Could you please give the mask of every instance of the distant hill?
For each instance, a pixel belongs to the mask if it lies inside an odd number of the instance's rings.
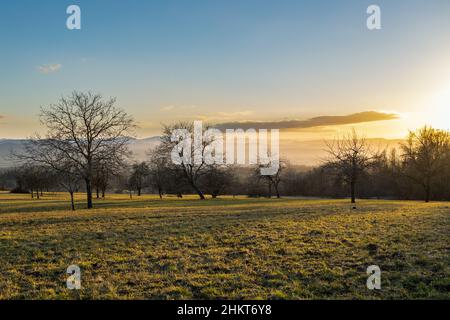
[[[135,139],[131,140],[130,146],[130,150],[131,150],[133,154],[133,158],[137,161],[142,161],[147,159],[147,152],[152,149],[158,145],[160,141],[160,137],[159,136],[155,136],[155,137],[146,138],[142,139]]]
[[[17,152],[23,149],[23,145],[26,141],[26,140],[4,139],[0,139],[0,168],[10,167],[13,163],[10,159],[8,159],[12,151],[16,151]]]
[[[280,142],[280,152],[282,157],[289,160],[292,164],[310,166],[319,165],[326,156],[324,140],[300,141],[293,139],[282,139]],[[133,158],[137,161],[142,161],[147,159],[146,153],[151,149],[158,145],[161,137],[155,136],[150,138],[138,139],[132,139],[130,143],[130,149],[133,154]],[[0,139],[0,168],[10,167],[14,164],[8,157],[12,150],[20,151],[26,141],[27,140]],[[368,139],[368,142],[376,149],[380,149],[397,147],[402,140],[398,139]]]
[[[10,167],[14,165],[14,163],[9,157],[12,151],[16,152],[20,152],[27,140],[21,139],[0,139],[0,168],[5,168]],[[146,159],[146,152],[158,145],[160,138],[159,136],[152,137],[143,139],[132,139],[130,143],[130,149],[133,154],[133,158],[139,161]]]

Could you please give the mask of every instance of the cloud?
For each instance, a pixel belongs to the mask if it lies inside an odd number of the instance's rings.
[[[170,106],[165,106],[160,109],[160,111],[171,111],[175,109],[175,106],[169,105]]]
[[[226,112],[218,112],[210,114],[200,114],[192,115],[192,117],[191,118],[195,120],[199,120],[210,123],[216,123],[219,121],[232,121],[246,117],[247,117],[253,114],[253,111],[246,110],[248,111]]]
[[[249,121],[221,123],[214,126],[217,128],[222,129],[235,129],[239,128],[246,129],[252,128],[257,129],[269,128],[286,129],[298,129],[340,125],[354,124],[368,122],[390,120],[398,119],[398,115],[391,113],[386,113],[374,111],[366,111],[364,112],[341,116],[320,116],[305,120],[289,120],[266,122]]]
[[[37,68],[38,72],[42,73],[43,74],[47,74],[57,72],[62,68],[62,65],[60,64],[48,64],[50,65],[46,65],[38,66]]]
[[[177,106],[170,105],[162,107],[158,110],[166,112],[175,111],[179,112],[186,111],[190,111],[198,108],[196,107],[198,106]]]
[[[248,116],[254,113],[252,112],[254,111],[247,110],[246,111],[230,112],[217,112],[218,116],[228,118],[233,118],[237,117]]]

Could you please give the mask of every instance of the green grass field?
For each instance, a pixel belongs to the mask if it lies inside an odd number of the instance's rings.
[[[365,200],[360,201],[355,211],[346,200],[261,199],[229,198],[201,201],[194,198],[185,199],[167,198],[162,201],[153,196],[134,197],[132,201],[125,195],[115,195],[95,202],[96,209],[90,211],[80,209],[74,213],[68,210],[67,196],[62,194],[46,195],[40,200],[31,200],[28,195],[13,195],[2,193],[0,197],[0,299],[314,299],[363,299],[450,298],[450,203],[440,202],[433,203]],[[371,291],[366,288],[366,268],[373,263],[381,267],[382,290]],[[80,265],[82,273],[82,290],[66,289],[67,267],[73,264]],[[78,208],[84,207],[82,195],[78,195]]]

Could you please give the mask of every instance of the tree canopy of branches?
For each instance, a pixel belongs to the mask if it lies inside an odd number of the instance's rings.
[[[356,203],[356,186],[359,179],[372,164],[376,156],[371,150],[365,138],[359,136],[357,132],[353,128],[352,132],[344,135],[335,139],[331,142],[326,142],[327,150],[326,150],[331,158],[326,162],[326,167],[336,172],[340,178],[350,186],[351,203]]]
[[[45,137],[36,136],[27,144],[25,152],[20,157],[21,159],[50,166],[61,172],[67,173],[64,168],[71,168],[70,172],[75,173],[84,181],[87,195],[87,209],[92,208],[92,185],[94,177],[95,165],[100,163],[109,166],[121,166],[124,160],[129,154],[127,145],[135,125],[132,118],[123,111],[115,106],[116,99],[104,100],[100,94],[73,92],[69,97],[61,97],[57,103],[41,109],[40,119],[42,124],[47,127],[47,133]]]
[[[149,185],[155,189],[158,193],[161,200],[164,193],[168,189],[168,183],[172,177],[170,173],[170,164],[168,160],[164,151],[164,146],[162,147],[157,147],[149,151],[147,154],[149,158]]]
[[[67,161],[59,163],[57,167],[54,167],[55,172],[56,180],[59,186],[60,186],[69,193],[71,202],[71,207],[72,211],[75,211],[74,193],[79,191],[81,183],[81,179],[76,170],[72,165],[71,161]]]
[[[149,168],[147,163],[145,162],[140,162],[142,163],[137,163],[132,166],[132,170],[131,172],[129,184],[133,189],[137,191],[138,196],[141,196],[142,189],[146,187],[148,184]]]
[[[201,177],[207,170],[207,165],[205,162],[205,153],[208,146],[210,146],[213,140],[202,139],[202,142],[200,146],[196,146],[195,142],[190,144],[190,150],[183,149],[179,151],[179,157],[183,159],[187,156],[191,159],[195,159],[196,155],[200,155],[199,160],[201,161],[192,161],[189,163],[183,162],[175,166],[175,169],[181,171],[182,175],[201,200],[205,199],[204,193],[201,189],[199,181]],[[172,125],[163,125],[163,135],[161,139],[161,145],[158,151],[165,155],[167,161],[171,161],[171,153],[179,142],[172,141],[173,133],[180,130],[185,130],[193,142],[195,140],[194,123],[190,122],[179,122]],[[203,132],[199,133],[203,136],[204,132],[209,129],[208,126],[202,128]]]
[[[37,165],[30,162],[26,162],[21,165],[13,169],[9,170],[9,175],[13,177],[16,182],[16,186],[13,190],[13,192],[20,193],[30,193],[32,198],[40,199],[40,197],[43,193],[44,189],[48,189],[50,187],[54,184],[54,172],[47,167],[42,165]]]
[[[104,200],[106,191],[109,186],[111,178],[115,177],[116,175],[120,173],[122,167],[122,163],[105,161],[100,162],[94,162],[93,169],[94,173],[92,183],[94,189],[95,187],[96,195],[96,199],[100,198],[100,193],[101,191],[101,196]]]
[[[276,198],[281,198],[280,189],[280,184],[282,180],[282,174],[288,166],[288,162],[285,160],[280,160],[278,169],[275,174],[271,175],[261,175],[261,168],[267,167],[267,165],[258,165],[254,168],[254,172],[253,174],[258,182],[265,182],[267,186],[268,192],[268,197],[271,198],[273,189],[275,190]]]
[[[231,185],[234,179],[234,175],[233,168],[225,165],[221,166],[213,165],[212,166],[208,165],[205,169],[205,172],[201,180],[202,185],[207,193],[211,194],[211,198],[216,198],[226,190],[231,191],[232,185]]]
[[[401,147],[403,152],[402,156],[404,161],[403,166],[403,171],[405,176],[422,187],[424,192],[424,200],[429,203],[432,192],[432,187],[435,180],[438,176],[443,174],[447,170],[450,165],[450,132],[426,126],[416,131],[410,131],[406,141]]]

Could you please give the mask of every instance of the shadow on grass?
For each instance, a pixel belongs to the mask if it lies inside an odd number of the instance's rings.
[[[202,200],[196,199],[182,199],[164,198],[162,199],[126,199],[100,200],[94,199],[94,209],[108,209],[119,208],[123,209],[130,208],[152,208],[156,207],[160,208],[199,207],[205,207],[215,205],[225,206],[238,204],[240,205],[273,203],[276,201],[292,201],[295,199],[260,199],[242,198],[234,199],[230,198],[224,199],[219,198]],[[48,200],[44,199],[27,200],[19,199],[26,204],[17,204],[18,199],[10,199],[0,204],[0,214],[15,213],[34,213],[60,211],[70,211],[70,204],[69,200]],[[75,214],[79,211],[88,209],[84,200],[76,200],[75,205],[76,209]]]
[[[115,203],[111,206],[104,204],[102,208],[96,207],[102,211],[94,211],[81,210],[70,215],[59,215],[52,217],[45,216],[29,219],[21,219],[0,223],[0,226],[6,227],[25,228],[29,227],[34,228],[47,225],[61,225],[60,230],[65,230],[65,226],[78,223],[101,224],[109,226],[122,224],[124,220],[131,228],[145,230],[159,228],[162,220],[165,227],[170,226],[169,229],[181,227],[186,231],[191,228],[198,229],[210,228],[214,226],[224,226],[233,225],[257,221],[272,220],[291,216],[304,217],[312,217],[324,214],[311,207],[302,207],[280,208],[253,201],[252,207],[246,207],[245,202],[231,208],[225,206],[237,203],[214,200],[209,202],[211,209],[204,210],[206,201],[196,201],[188,200],[175,202],[179,205],[174,206],[175,201],[167,201],[167,206],[163,206],[155,200],[152,207],[146,202],[139,202],[140,207],[136,205],[120,206]],[[130,208],[134,209],[143,208],[152,209],[154,210],[110,212],[110,208]],[[335,211],[330,210],[329,214],[335,214]],[[156,226],[153,222],[149,225],[149,221],[156,221]],[[190,205],[187,211],[186,204]],[[94,213],[89,215],[85,213]]]

